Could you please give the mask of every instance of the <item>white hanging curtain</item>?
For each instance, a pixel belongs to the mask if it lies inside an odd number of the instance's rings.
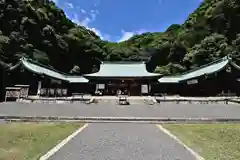
[[[141,87],[141,91],[143,94],[147,94],[148,92],[148,85],[142,85]]]

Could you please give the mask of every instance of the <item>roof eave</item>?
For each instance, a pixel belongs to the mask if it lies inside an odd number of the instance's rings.
[[[160,78],[162,76],[164,75],[156,75],[142,76],[107,76],[103,75],[105,76],[99,75],[83,75],[83,77],[92,78]]]
[[[88,83],[90,81],[75,81],[73,82],[69,81],[69,84],[73,84],[84,83]]]
[[[180,82],[179,81],[173,82],[163,82],[159,81],[159,83],[164,84],[179,84]]]

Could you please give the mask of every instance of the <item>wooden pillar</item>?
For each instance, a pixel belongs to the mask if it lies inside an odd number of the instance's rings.
[[[98,90],[99,87],[99,84],[96,84],[95,93],[95,94],[98,93],[99,88]]]
[[[42,85],[42,81],[38,81],[38,87],[37,92],[37,96],[40,96]]]
[[[151,95],[151,84],[148,84],[148,94]]]

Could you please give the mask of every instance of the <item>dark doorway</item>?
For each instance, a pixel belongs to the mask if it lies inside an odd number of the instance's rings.
[[[141,96],[141,85],[139,84],[132,84],[129,89],[130,93],[130,96]]]

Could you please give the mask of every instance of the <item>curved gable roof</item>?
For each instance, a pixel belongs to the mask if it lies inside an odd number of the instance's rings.
[[[34,62],[29,60],[25,58],[21,58],[21,63],[24,67],[30,71],[40,75],[44,75],[57,79],[69,82],[70,83],[85,83],[89,81],[89,80],[81,76],[70,76],[66,74],[60,72],[52,68],[47,67],[40,64],[34,63]]]
[[[100,69],[98,72],[90,74],[86,74],[83,76],[90,77],[129,77],[156,77],[161,76],[161,74],[151,73],[146,70],[146,64],[142,62],[102,62],[101,66],[100,64]]]
[[[205,75],[208,75],[219,71],[226,67],[230,62],[231,64],[231,58],[230,58],[227,56],[211,63],[207,64],[197,68],[186,72],[180,75],[174,76],[168,76],[160,78],[159,81],[161,83],[180,83],[178,82],[188,80]]]

